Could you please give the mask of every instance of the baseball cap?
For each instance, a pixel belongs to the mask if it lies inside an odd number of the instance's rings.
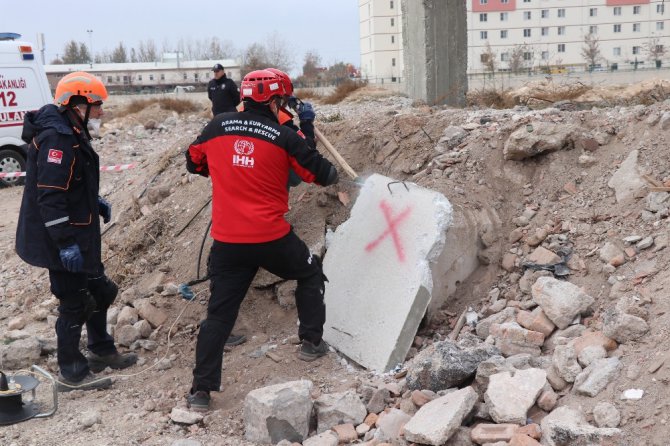
[[[216,71],[224,70],[224,67],[222,65],[217,63],[217,64],[214,65],[211,71],[217,72]]]

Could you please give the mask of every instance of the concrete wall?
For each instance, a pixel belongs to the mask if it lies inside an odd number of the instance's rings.
[[[467,16],[465,3],[460,1],[428,0],[409,0],[402,3],[403,21],[403,43],[405,74],[408,95],[414,99],[422,100],[431,105],[444,104],[459,106],[465,105],[465,93],[467,89]]]

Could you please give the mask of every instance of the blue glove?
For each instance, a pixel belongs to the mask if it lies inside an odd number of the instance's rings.
[[[98,197],[99,211],[99,215],[103,217],[103,221],[106,225],[111,220],[112,214],[112,205],[108,201],[101,197]]]
[[[66,270],[70,272],[76,273],[80,272],[83,268],[84,260],[79,247],[76,243],[72,245],[65,248],[60,249],[59,255],[62,263]]]
[[[313,106],[308,102],[303,102],[298,105],[298,114],[300,121],[313,121],[316,116]]]

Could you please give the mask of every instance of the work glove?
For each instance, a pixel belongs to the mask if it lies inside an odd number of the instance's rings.
[[[335,167],[331,165],[327,180],[325,185],[327,186],[335,184],[337,184],[339,180],[339,176],[337,171]]]
[[[99,215],[103,217],[103,221],[105,224],[111,222],[112,212],[112,205],[108,201],[101,197],[98,197],[99,211]]]
[[[303,102],[298,105],[297,111],[300,121],[313,121],[316,116],[313,106],[308,102]]]
[[[80,272],[83,268],[84,259],[81,253],[79,246],[76,243],[67,247],[60,249],[59,255],[62,263],[66,270],[70,272],[76,273]]]
[[[287,103],[288,107],[294,110],[297,110],[299,105],[299,101],[297,97],[293,96],[289,96]]]

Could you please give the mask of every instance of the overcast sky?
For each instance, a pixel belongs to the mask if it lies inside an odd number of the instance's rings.
[[[94,54],[105,49],[111,51],[122,40],[127,48],[137,47],[140,40],[154,39],[160,51],[164,40],[175,46],[180,38],[196,40],[216,36],[223,40],[231,40],[240,51],[253,42],[261,42],[275,31],[279,32],[293,53],[294,70],[301,68],[305,51],[316,50],[325,65],[340,61],[360,66],[358,0],[282,0],[224,1],[202,0],[198,1],[180,0],[112,0],[103,2],[79,0],[25,0],[17,3],[9,0],[0,0],[0,32],[17,32],[26,40],[35,42],[37,33],[44,33],[47,63],[63,52],[64,44],[71,39],[89,45],[88,29],[92,30],[92,47]]]

